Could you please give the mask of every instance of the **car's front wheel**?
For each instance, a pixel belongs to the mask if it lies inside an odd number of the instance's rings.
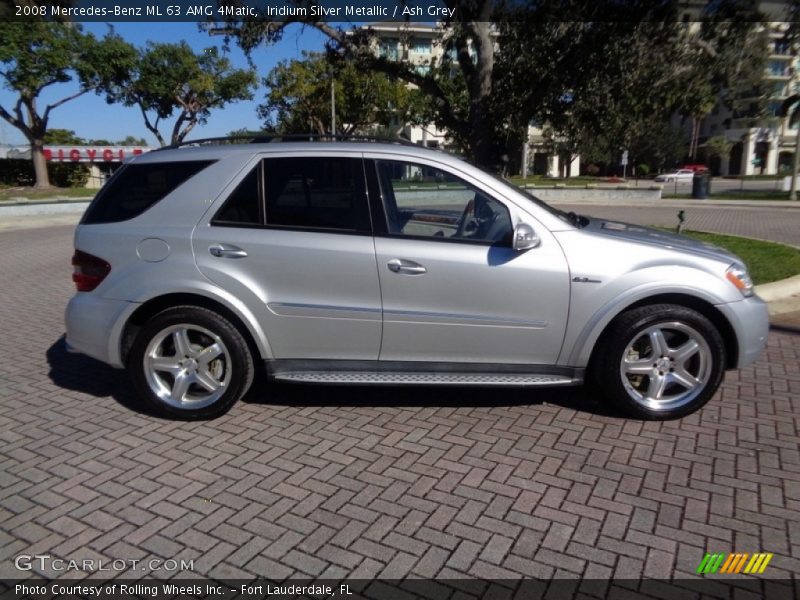
[[[130,351],[127,366],[140,397],[151,407],[162,414],[182,418],[207,418],[222,414],[237,400],[246,393],[252,382],[254,371],[252,357],[246,342],[236,327],[221,315],[204,308],[192,306],[177,306],[155,315],[138,333]]]
[[[678,305],[661,304],[640,307],[624,313],[616,319],[602,337],[594,363],[594,376],[607,396],[628,413],[644,419],[667,419],[680,417],[698,410],[712,397],[722,381],[726,359],[724,342],[718,330],[705,316],[694,310]]]

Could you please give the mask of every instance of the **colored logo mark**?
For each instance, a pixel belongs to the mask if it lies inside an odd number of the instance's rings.
[[[770,553],[757,553],[753,554],[743,553],[716,553],[712,554],[706,553],[695,573],[702,574],[737,574],[741,573],[748,574],[760,574],[764,572],[774,554]]]

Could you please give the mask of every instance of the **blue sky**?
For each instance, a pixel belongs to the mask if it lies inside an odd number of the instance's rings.
[[[78,136],[88,139],[105,139],[116,141],[130,135],[147,139],[152,145],[157,145],[155,138],[145,127],[138,107],[128,108],[118,104],[108,105],[103,98],[89,93],[51,111],[50,127],[74,130]],[[190,22],[174,23],[156,22],[140,23],[113,23],[116,32],[131,43],[142,47],[147,41],[174,42],[185,40],[198,51],[211,46],[223,47],[223,38],[200,32],[197,23]],[[282,60],[301,57],[302,51],[322,50],[325,36],[313,29],[296,26],[287,31],[282,40],[276,45],[261,48],[252,54],[260,80],[273,66]],[[234,103],[212,112],[206,126],[197,125],[190,134],[190,138],[221,136],[236,128],[259,128],[260,122],[256,115],[256,106],[264,100],[265,88],[261,87],[256,91],[253,100]],[[43,91],[40,102],[42,106],[75,92],[79,88],[72,84],[56,84]],[[27,141],[20,132],[0,118],[0,144],[23,144]],[[243,52],[232,43],[229,56],[235,66],[247,67]],[[101,37],[109,29],[106,23],[84,23],[84,30]],[[9,109],[17,99],[12,92],[0,87],[0,104]],[[161,127],[167,138],[173,120]]]

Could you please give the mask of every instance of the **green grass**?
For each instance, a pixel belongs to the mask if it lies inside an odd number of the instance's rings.
[[[11,200],[13,198],[23,197],[32,200],[45,200],[58,197],[81,198],[91,198],[99,191],[95,189],[79,188],[51,188],[46,190],[42,190],[30,187],[9,187],[7,188],[0,188],[0,202]]]
[[[721,247],[737,255],[745,262],[756,285],[776,281],[800,274],[800,250],[781,244],[728,235],[690,231],[684,231],[683,235]]]
[[[578,186],[583,186],[590,184],[607,183],[608,178],[587,176],[577,176],[566,178],[555,178],[536,175],[525,178],[518,176],[510,176],[509,180],[516,185],[546,185],[551,186],[555,185]]]

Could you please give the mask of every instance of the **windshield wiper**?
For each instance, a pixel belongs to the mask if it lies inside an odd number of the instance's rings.
[[[572,211],[563,213],[567,219],[570,224],[576,227],[581,228],[589,224],[589,219]]]

